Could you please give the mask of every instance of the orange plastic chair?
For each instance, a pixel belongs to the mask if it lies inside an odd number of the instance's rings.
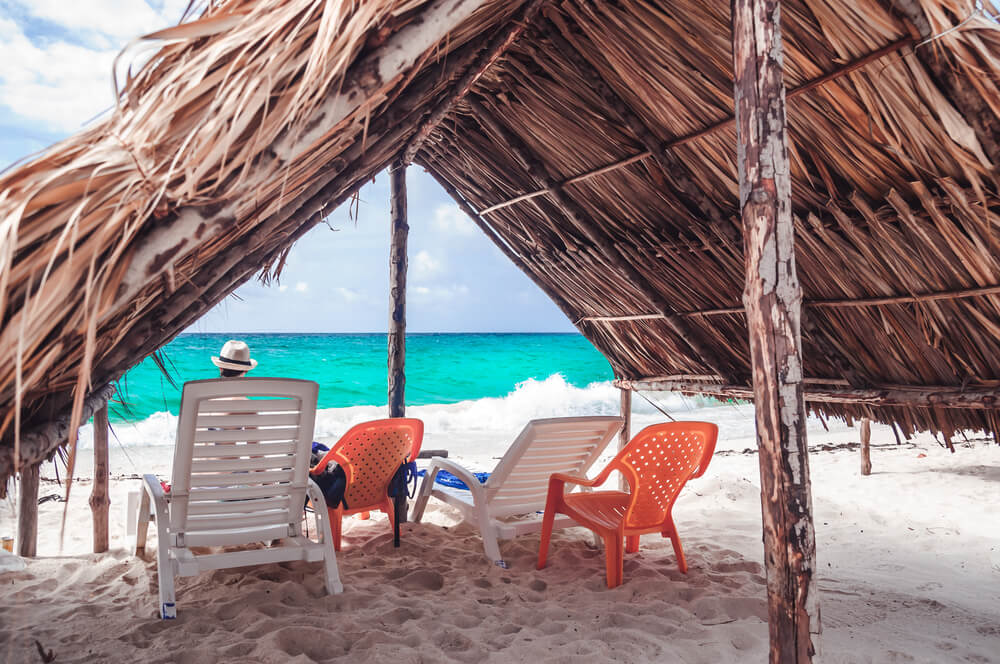
[[[607,584],[610,589],[622,584],[624,559],[623,540],[628,540],[624,550],[630,553],[638,551],[640,534],[658,532],[671,539],[681,573],[687,573],[687,565],[671,513],[674,502],[687,480],[703,475],[714,453],[718,432],[716,424],[704,422],[672,422],[647,427],[638,433],[594,480],[562,474],[554,474],[550,477],[538,558],[538,570],[545,567],[553,523],[557,513],[565,514],[603,538],[605,544]],[[565,493],[565,484],[572,484],[584,487],[597,487],[604,483],[615,469],[619,471],[629,484],[630,492],[608,491]]]
[[[343,503],[334,508],[328,507],[335,551],[341,551],[342,518],[346,515],[380,510],[388,515],[390,525],[395,531],[396,523],[393,500],[388,494],[389,483],[401,464],[417,458],[422,442],[423,424],[421,420],[409,418],[392,418],[361,423],[349,429],[312,469],[311,474],[316,475],[321,474],[331,460],[344,468],[346,479],[344,500],[349,507],[345,509]]]

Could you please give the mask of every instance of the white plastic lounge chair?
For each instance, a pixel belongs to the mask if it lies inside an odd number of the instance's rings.
[[[623,418],[611,416],[594,416],[544,419],[530,421],[498,463],[485,483],[480,483],[471,472],[453,461],[439,457],[432,458],[420,488],[413,512],[413,521],[420,522],[429,496],[433,496],[459,509],[464,519],[478,527],[482,535],[486,556],[496,564],[506,568],[499,549],[498,539],[510,539],[516,536],[540,530],[550,474],[557,473],[585,475],[623,424]],[[435,485],[435,475],[442,469],[452,473],[469,486],[469,492]],[[571,519],[565,517],[556,520],[554,528],[576,525]],[[530,515],[526,518],[511,519],[520,515]]]
[[[149,520],[156,522],[160,610],[162,618],[176,618],[174,576],[192,576],[207,570],[298,560],[324,563],[327,592],[342,593],[327,510],[315,509],[317,543],[305,537],[301,528],[303,509],[307,495],[314,505],[325,506],[323,495],[308,473],[319,385],[309,380],[243,377],[193,381],[184,384],[170,491],[165,493],[155,475],[145,475],[134,531],[136,552],[144,551]],[[196,555],[189,547],[234,546],[264,543],[281,540],[263,548]]]

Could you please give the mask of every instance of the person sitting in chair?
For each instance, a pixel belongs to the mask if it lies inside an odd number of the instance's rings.
[[[212,356],[212,361],[220,370],[220,377],[241,377],[257,366],[258,362],[250,357],[250,349],[244,341],[230,340],[223,345],[219,356]]]

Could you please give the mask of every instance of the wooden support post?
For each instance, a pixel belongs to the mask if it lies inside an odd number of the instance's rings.
[[[801,290],[795,272],[794,231],[791,214],[791,188],[786,131],[785,93],[783,84],[779,0],[731,0],[740,206],[743,222],[746,284],[743,298],[749,330],[761,482],[765,559],[768,595],[771,664],[811,663],[820,629],[815,570],[815,546],[809,474],[800,339]]]
[[[388,339],[388,401],[389,417],[405,417],[405,339],[406,317],[405,313],[406,289],[408,224],[407,217],[406,165],[398,160],[390,168],[391,206],[390,287],[390,309]],[[406,496],[395,496],[395,520],[394,545],[399,547],[399,524],[406,521]]]
[[[20,473],[20,485],[18,495],[18,527],[16,541],[18,555],[22,557],[32,557],[36,556],[37,536],[37,521],[40,463],[29,466],[23,466]]]
[[[627,445],[631,438],[631,413],[632,393],[631,389],[620,389],[620,414],[624,418],[624,422],[619,434],[618,450],[620,451]],[[629,487],[624,475],[619,477],[619,489],[622,491],[628,491]]]
[[[869,418],[864,418],[861,420],[860,431],[861,455],[861,474],[864,476],[870,476],[872,468],[870,452],[871,423]]]
[[[93,553],[101,553],[109,550],[109,511],[110,507],[109,490],[109,456],[108,443],[109,429],[107,404],[94,413],[93,424],[94,463],[92,492],[89,500],[93,521]]]

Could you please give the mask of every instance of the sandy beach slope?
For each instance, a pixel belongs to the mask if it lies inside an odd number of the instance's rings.
[[[122,503],[135,480],[119,479],[112,483],[112,551],[106,555],[90,554],[89,484],[81,481],[73,491],[63,543],[58,539],[63,503],[47,502],[40,507],[40,556],[23,571],[0,574],[0,661],[40,662],[36,640],[60,662],[392,662],[397,663],[574,661],[711,663],[766,660],[767,633],[757,460],[750,439],[723,442],[706,477],[689,484],[674,510],[690,566],[688,575],[678,573],[669,541],[644,535],[639,553],[627,557],[624,584],[611,592],[605,587],[603,553],[593,548],[585,531],[571,528],[555,536],[548,569],[536,571],[537,534],[502,544],[508,571],[486,563],[478,534],[456,521],[456,513],[432,500],[424,523],[404,526],[402,547],[394,550],[384,517],[345,522],[345,543],[339,559],[345,594],[324,596],[318,564],[285,564],[216,572],[178,580],[178,621],[162,621],[156,618],[156,566],[152,555],[136,559],[123,550]],[[928,438],[897,447],[887,429],[876,428],[873,476],[860,478],[858,452],[844,445],[855,433],[810,433],[815,452],[811,455],[823,626],[822,653],[824,662],[1000,662],[1000,527],[993,512],[1000,499],[1000,447],[974,440],[952,455]],[[491,454],[483,451],[463,459],[477,468],[492,466]],[[1,505],[0,528],[12,529],[12,507]],[[58,492],[58,486],[43,482],[42,495]]]

